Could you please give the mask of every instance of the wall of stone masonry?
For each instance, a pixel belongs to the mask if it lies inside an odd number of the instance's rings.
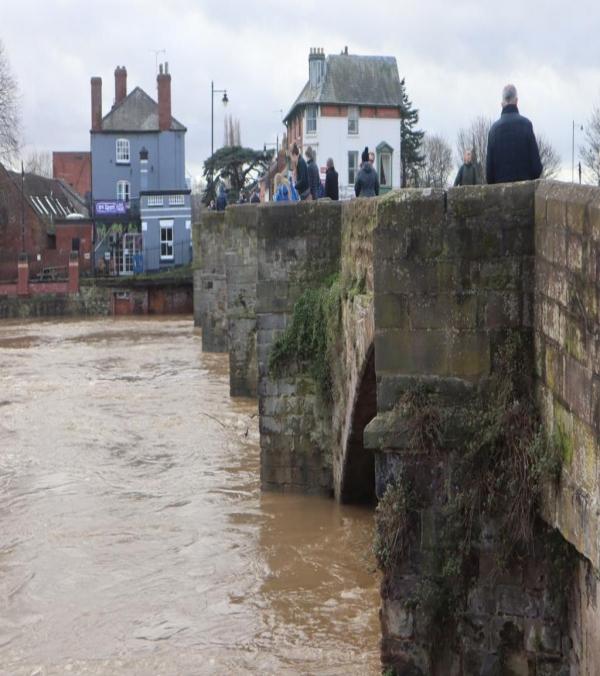
[[[195,224],[194,256],[198,266],[194,275],[194,310],[195,322],[202,328],[202,350],[208,352],[224,352],[228,351],[227,292],[225,266],[226,237],[225,212],[203,211],[201,223]]]
[[[600,505],[600,477],[599,473],[600,433],[600,189],[545,181],[536,192],[536,296],[535,333],[540,406],[547,427],[555,433],[563,448],[563,473],[559,491],[550,494],[544,515],[600,570],[600,526],[598,516]]]
[[[257,323],[258,382],[261,448],[261,482],[263,489],[328,494],[333,492],[331,442],[331,411],[325,406],[311,377],[291,371],[277,378],[269,371],[269,353],[275,340],[285,329],[292,315],[295,302],[306,288],[322,286],[323,281],[339,270],[341,245],[341,207],[339,203],[322,201],[291,204],[272,204],[261,207],[257,228],[258,272],[256,313]]]
[[[378,415],[365,431],[365,444],[376,451],[376,488],[380,498],[389,482],[410,481],[419,497],[418,531],[406,560],[385,572],[382,584],[382,662],[400,674],[433,674],[456,675],[501,673],[500,660],[516,674],[563,674],[568,661],[566,624],[554,606],[547,585],[549,563],[544,554],[545,526],[540,522],[537,544],[527,561],[497,578],[492,573],[499,544],[492,524],[487,525],[475,546],[477,576],[472,585],[453,645],[432,645],[421,606],[414,601],[420,581],[435,573],[433,562],[441,542],[440,521],[451,470],[447,459],[465,444],[460,421],[496,365],[498,352],[509,332],[519,331],[533,361],[534,232],[534,183],[453,189],[447,192],[409,191],[391,195],[379,202],[374,242],[375,346]],[[450,412],[440,455],[417,447],[411,425],[399,403],[402,394],[419,382],[428,383],[433,406]]]
[[[257,331],[256,316],[256,292],[258,272],[257,241],[257,222],[263,207],[252,204],[230,206],[225,213],[226,239],[225,266],[227,293],[227,315],[229,358],[230,396],[256,397],[258,384],[256,340]]]

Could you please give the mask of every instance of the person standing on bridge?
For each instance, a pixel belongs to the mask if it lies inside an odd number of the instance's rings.
[[[539,178],[542,172],[542,166],[537,143],[530,120],[519,114],[518,106],[518,98],[516,86],[508,83],[504,88],[502,94],[502,112],[500,118],[492,125],[488,137],[488,141],[486,165],[486,178],[488,184],[533,180]]]
[[[466,150],[463,157],[464,161],[458,172],[454,182],[454,186],[475,185],[479,184],[476,167],[474,165],[472,161],[472,150]]]
[[[370,161],[368,147],[365,147],[361,157],[362,161],[361,169],[358,173],[355,184],[355,193],[356,197],[373,197],[379,195],[379,182],[377,173]]]
[[[299,195],[301,200],[305,200],[309,198],[311,193],[310,192],[308,170],[306,162],[302,156],[296,143],[294,143],[291,153],[291,159],[292,165],[295,175],[295,187]]]

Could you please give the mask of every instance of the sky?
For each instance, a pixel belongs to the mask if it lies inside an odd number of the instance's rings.
[[[532,120],[536,133],[544,133],[561,156],[564,179],[571,177],[572,124],[576,123],[575,147],[584,139],[579,125],[585,126],[594,106],[600,105],[599,3],[582,0],[578,3],[521,1],[380,0],[376,2],[325,0],[239,2],[232,0],[129,0],[94,2],[77,0],[0,0],[0,37],[19,85],[25,148],[41,151],[89,149],[90,107],[90,76],[103,78],[103,115],[109,110],[114,98],[114,68],[123,64],[128,70],[128,92],[137,85],[156,99],[156,59],[168,62],[172,80],[172,114],[187,127],[186,160],[188,175],[197,176],[210,153],[211,121],[211,80],[217,89],[227,89],[230,104],[224,110],[219,95],[215,95],[215,148],[223,142],[223,115],[227,113],[240,120],[242,144],[256,148],[275,143],[283,130],[281,120],[308,79],[308,56],[310,47],[323,47],[326,54],[340,53],[346,45],[351,54],[388,55],[396,57],[401,78],[406,78],[407,93],[420,113],[420,128],[444,136],[455,149],[457,131],[479,115],[495,118],[499,114],[502,85],[512,81],[518,88],[520,111]]]

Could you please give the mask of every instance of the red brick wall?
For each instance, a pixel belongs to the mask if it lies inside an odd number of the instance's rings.
[[[21,234],[21,216],[23,212],[25,239],[24,238],[25,251],[31,255],[40,252],[46,248],[46,225],[26,199],[22,201],[20,186],[8,173],[0,163],[0,280],[8,281],[16,278],[16,264],[18,256],[22,249]]]
[[[82,196],[91,191],[91,153],[87,152],[53,152],[53,178],[61,179]]]

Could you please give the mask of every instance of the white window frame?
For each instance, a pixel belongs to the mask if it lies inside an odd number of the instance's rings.
[[[116,164],[130,164],[130,143],[128,139],[124,138],[118,138],[116,141]]]
[[[117,200],[123,201],[129,203],[131,196],[131,191],[130,182],[125,180],[118,180],[116,186]]]
[[[163,196],[161,195],[148,195],[147,197],[147,201],[148,207],[162,207],[164,203]]]
[[[359,134],[359,106],[348,106],[348,124],[347,128],[348,134],[353,136]]]
[[[306,106],[306,135],[315,135],[317,132],[317,124],[318,110],[318,106],[314,104]],[[314,117],[308,114],[314,112]]]
[[[358,159],[359,155],[358,151],[348,151],[348,185],[354,186],[358,172],[359,166]],[[353,165],[351,168],[351,157],[353,160]],[[353,173],[351,177],[351,172]]]
[[[178,194],[174,195],[170,195],[169,198],[168,203],[169,201],[169,206],[184,206],[185,202],[185,196],[182,194]]]
[[[160,229],[160,261],[170,261],[174,260],[174,248],[173,244],[174,226],[174,219],[162,219],[159,221]],[[163,241],[163,231],[168,235],[168,230],[170,230],[170,239],[166,236]]]

